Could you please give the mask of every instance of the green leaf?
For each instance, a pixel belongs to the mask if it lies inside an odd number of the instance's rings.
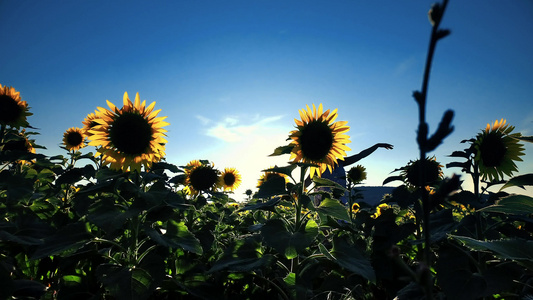
[[[22,245],[28,246],[39,245],[43,244],[43,241],[34,237],[26,236],[15,235],[5,231],[0,231],[0,240],[3,241],[9,241]]]
[[[363,251],[354,245],[350,245],[344,238],[340,237],[333,237],[333,249],[331,253],[335,259],[338,265],[352,272],[361,276],[370,281],[375,282],[376,280],[376,276],[373,268],[370,262],[370,259],[364,255]]]
[[[337,219],[348,221],[350,220],[346,207],[342,205],[339,201],[334,199],[327,198],[323,200],[322,200],[320,204],[317,208],[317,212],[333,217]]]
[[[489,212],[494,212],[508,214],[521,215],[525,215],[533,213],[533,198],[528,196],[522,195],[511,195],[501,199],[494,204],[481,209],[478,211]]]
[[[293,151],[291,150],[295,147],[292,145],[289,145],[285,146],[281,146],[276,148],[273,153],[268,156],[277,156],[285,154],[289,154]]]
[[[238,211],[255,210],[263,210],[275,212],[275,206],[279,204],[281,200],[281,198],[277,197],[275,197],[266,202],[258,202],[250,205],[246,205]]]
[[[44,239],[43,244],[39,246],[35,252],[31,257],[33,259],[38,259],[53,255],[55,255],[68,250],[73,250],[81,248],[85,244],[91,240],[92,236],[87,231],[86,223],[82,222],[79,222],[70,224],[60,229],[54,234]]]
[[[157,243],[165,247],[176,248],[181,248],[188,251],[198,254],[202,254],[203,250],[199,241],[189,230],[186,225],[182,222],[178,222],[174,220],[168,220],[167,223],[166,233],[162,235],[156,230],[152,228],[145,228],[148,235]]]
[[[507,259],[515,261],[533,271],[533,241],[529,240],[515,239],[484,241],[477,240],[467,237],[450,235],[450,237],[460,242],[472,250],[492,252],[496,256],[502,259]]]
[[[284,174],[290,177],[291,177],[292,171],[298,166],[294,164],[289,165],[284,167],[279,167],[275,166],[275,167],[260,171],[263,172],[271,172]]]
[[[57,185],[66,184],[73,184],[81,180],[84,175],[84,169],[82,168],[73,168],[68,170],[62,174],[57,178],[56,183]]]
[[[96,274],[99,279],[112,296],[116,297],[118,299],[147,299],[152,293],[152,279],[150,275],[146,270],[139,268],[132,268],[118,265],[108,264],[101,264],[96,270]]]
[[[267,245],[276,249],[280,254],[284,255],[289,259],[294,258],[313,242],[318,233],[318,226],[314,220],[308,220],[305,227],[301,228],[300,231],[292,233],[287,230],[282,220],[278,219],[269,219],[261,229],[261,235],[264,239]]]
[[[527,174],[518,176],[511,178],[505,185],[504,184],[500,190],[500,191],[504,189],[509,187],[516,186],[524,189],[524,186],[532,186],[533,184],[533,174],[529,173],[531,174]]]

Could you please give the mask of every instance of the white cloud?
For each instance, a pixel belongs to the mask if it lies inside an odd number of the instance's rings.
[[[229,143],[239,142],[253,134],[260,133],[271,126],[276,121],[280,120],[283,116],[277,116],[262,118],[255,116],[255,122],[245,125],[241,125],[238,117],[226,117],[221,121],[206,129],[206,135],[216,138]],[[202,116],[196,116],[201,121],[203,125],[208,125],[212,123],[210,119]]]
[[[244,192],[248,189],[256,190],[256,185],[261,173],[260,171],[274,165],[282,166],[286,165],[289,160],[289,155],[270,157],[276,147],[288,144],[286,140],[291,129],[286,123],[279,124],[275,121],[281,120],[283,116],[278,116],[264,117],[254,116],[251,120],[235,117],[227,117],[218,122],[211,122],[212,126],[206,129],[205,134],[209,136],[214,137],[225,142],[220,147],[215,147],[204,154],[204,158],[214,162],[216,167],[221,170],[226,167],[235,167],[240,173],[243,180],[242,184],[232,197],[237,200],[241,200],[245,199]],[[248,124],[242,124],[248,121]]]

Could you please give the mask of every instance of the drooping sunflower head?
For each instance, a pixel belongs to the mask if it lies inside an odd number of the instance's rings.
[[[414,161],[410,161],[407,166],[403,168],[402,175],[405,181],[409,184],[416,187],[420,187],[430,185],[442,179],[443,177],[442,165],[437,161],[435,157],[427,158],[422,162],[420,159]],[[424,168],[425,180],[421,180],[420,175],[422,171],[422,168]]]
[[[28,110],[29,108],[25,100],[23,102],[20,96],[20,92],[16,91],[13,87],[3,86],[0,83],[0,124],[9,125],[9,126],[18,128],[21,127],[29,127],[27,120],[27,116],[33,115]]]
[[[285,174],[276,172],[268,171],[268,168],[267,171],[264,171],[261,175],[258,181],[257,188],[259,188],[266,182],[274,178],[284,178],[285,182],[286,183],[288,183],[290,181],[289,177]],[[275,168],[276,166],[272,167],[269,168],[270,169]]]
[[[224,171],[219,178],[219,186],[221,186],[224,190],[225,191],[234,191],[238,188],[242,181],[242,178],[238,171],[234,168],[225,168]]]
[[[330,113],[330,109],[324,112],[322,104],[319,105],[318,110],[313,103],[313,110],[307,105],[307,110],[303,109],[299,111],[301,120],[295,119],[297,129],[292,131],[289,137],[292,139],[291,145],[293,146],[290,159],[294,162],[300,162],[313,164],[318,166],[310,168],[310,173],[311,179],[316,173],[318,177],[328,168],[331,172],[337,163],[337,159],[345,160],[346,152],[351,149],[345,145],[350,142],[349,136],[344,133],[349,132],[349,126],[346,126],[347,121],[334,121],[337,117],[337,109]]]
[[[28,135],[24,129],[19,132],[9,132],[6,136],[6,141],[2,147],[0,151],[12,151],[20,153],[36,153],[36,150],[34,146],[34,140],[30,140]],[[30,161],[20,160],[16,163],[25,164],[31,163]]]
[[[477,162],[482,179],[491,181],[503,179],[504,175],[511,176],[513,172],[518,171],[515,161],[522,161],[520,156],[524,155],[524,147],[517,138],[522,135],[519,133],[512,133],[515,127],[507,124],[505,119],[501,119],[500,121],[496,120],[493,125],[487,124],[486,128],[476,136],[474,143],[475,152],[474,159]]]
[[[63,135],[63,144],[66,149],[70,151],[76,151],[84,147],[85,147],[85,141],[86,137],[83,130],[79,128],[75,127],[74,127],[67,129],[65,133]]]
[[[112,102],[106,101],[110,109],[100,108],[95,112],[96,116],[92,121],[99,124],[92,127],[89,131],[92,135],[89,136],[90,141],[89,145],[97,146],[101,146],[97,151],[97,155],[102,155],[104,164],[110,164],[110,168],[117,170],[122,169],[123,171],[132,170],[140,171],[141,167],[149,168],[153,162],[157,162],[164,158],[165,154],[165,144],[168,142],[164,139],[166,130],[161,128],[170,124],[163,121],[166,117],[157,117],[160,110],[154,111],[155,102],[152,102],[147,108],[145,100],[141,103],[139,95],[137,92],[134,103],[130,100],[126,91],[123,98],[123,106],[120,110]]]
[[[194,161],[189,162],[185,168],[186,179],[185,180],[185,190],[188,194],[192,195],[196,195],[202,192],[208,192],[216,189],[219,185],[219,171],[215,169],[213,164],[207,161],[192,160]]]
[[[365,167],[361,165],[357,165],[357,166],[351,168],[347,173],[347,177],[348,181],[354,184],[358,184],[367,179],[367,175]]]
[[[83,129],[86,136],[89,136],[93,134],[89,131],[94,127],[98,125],[99,125],[96,121],[97,117],[95,113],[89,113],[86,117],[82,122],[84,126]]]

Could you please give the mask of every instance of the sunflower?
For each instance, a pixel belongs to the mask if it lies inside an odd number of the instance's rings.
[[[409,184],[413,186],[418,187],[430,185],[442,179],[443,177],[442,165],[438,162],[434,156],[430,158],[426,158],[423,162],[419,159],[414,161],[410,161],[403,169],[402,175],[405,181]],[[422,166],[424,167],[425,171],[425,180],[423,183],[420,178]]]
[[[257,188],[261,187],[264,183],[272,179],[273,178],[284,178],[286,184],[287,183],[290,181],[290,180],[286,174],[269,171],[267,170],[262,173],[259,180],[258,181]],[[272,167],[268,168],[270,169],[275,168],[276,166]]]
[[[352,213],[356,214],[358,211],[359,213],[360,207],[359,203],[353,203],[351,208],[352,212]]]
[[[21,153],[31,153],[35,154],[36,150],[34,146],[34,141],[29,139],[24,129],[22,129],[20,133],[12,133],[7,135],[8,138],[6,143],[2,146],[2,151],[13,151]],[[27,164],[31,161],[20,160],[19,159],[18,163],[23,164]]]
[[[224,190],[225,191],[233,191],[237,189],[241,183],[242,182],[242,178],[238,171],[234,168],[225,168],[224,171],[219,178],[219,186],[221,186]]]
[[[16,91],[13,87],[2,86],[0,83],[0,124],[7,125],[18,128],[19,127],[29,127],[26,117],[32,115],[28,110],[29,109],[26,101],[22,101],[20,96],[20,92]]]
[[[189,162],[185,168],[185,172],[186,176],[185,183],[186,185],[185,190],[187,194],[196,195],[201,191],[206,192],[216,189],[219,185],[219,171],[215,169],[213,164],[206,161],[192,160],[194,161]]]
[[[84,126],[83,129],[86,136],[89,136],[93,134],[89,132],[91,129],[96,126],[99,125],[96,121],[97,117],[95,113],[89,113],[86,117],[82,122]]]
[[[109,110],[101,107],[95,112],[96,118],[91,120],[99,124],[89,130],[91,142],[88,144],[94,146],[102,146],[97,151],[97,156],[102,155],[104,164],[110,164],[110,168],[117,170],[122,169],[123,171],[132,170],[140,171],[142,165],[147,169],[153,164],[151,163],[160,161],[165,155],[165,145],[167,142],[164,137],[166,130],[161,128],[170,124],[163,121],[166,117],[157,117],[160,110],[153,111],[156,102],[152,102],[147,108],[145,100],[141,103],[140,98],[137,92],[134,103],[129,99],[127,92],[125,92],[123,98],[123,106],[120,110],[112,103],[108,101]]]
[[[348,181],[354,184],[361,183],[362,181],[367,179],[367,175],[365,167],[361,165],[357,165],[357,166],[351,168],[347,173],[347,177]]]
[[[390,208],[391,208],[388,204],[384,203],[377,205],[375,212],[371,217],[375,219],[381,215],[384,211]]]
[[[85,147],[85,141],[86,137],[83,130],[79,128],[75,127],[74,127],[67,129],[65,133],[63,135],[63,144],[67,150],[77,151],[78,150],[84,147]]]
[[[346,155],[345,151],[352,150],[345,144],[350,143],[349,136],[345,134],[349,130],[349,126],[346,126],[347,121],[340,121],[334,122],[337,117],[337,109],[330,113],[330,110],[323,112],[322,104],[319,104],[318,111],[313,103],[313,110],[307,105],[307,110],[303,109],[299,111],[301,120],[295,119],[297,129],[292,131],[289,137],[293,141],[289,144],[293,146],[290,159],[294,162],[301,162],[317,165],[310,168],[310,175],[311,179],[316,173],[319,177],[327,168],[331,172],[337,163],[337,159],[343,160]]]
[[[519,133],[512,133],[514,126],[506,125],[506,120],[502,119],[500,121],[496,120],[491,127],[488,123],[486,129],[477,135],[474,144],[475,153],[473,159],[477,162],[482,180],[497,181],[495,180],[503,179],[504,175],[511,176],[513,172],[517,171],[517,167],[514,161],[522,161],[520,156],[524,155],[524,146],[516,139],[522,135]]]

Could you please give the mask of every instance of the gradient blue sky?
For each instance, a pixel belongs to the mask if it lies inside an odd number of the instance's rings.
[[[0,84],[16,87],[31,108],[30,124],[39,129],[38,143],[48,148],[46,155],[65,153],[59,148],[63,132],[70,127],[82,127],[81,121],[98,106],[106,107],[106,99],[120,106],[125,90],[133,100],[136,92],[149,103],[155,100],[170,124],[168,130],[167,161],[181,166],[193,159],[210,159],[218,168],[237,167],[244,176],[244,181],[237,193],[242,194],[247,187],[254,189],[261,170],[275,164],[284,165],[290,156],[267,157],[277,146],[284,145],[300,109],[313,103],[323,103],[326,110],[338,108],[339,120],[347,120],[350,128],[352,155],[380,141],[394,144],[394,150],[381,149],[359,162],[368,168],[368,185],[380,185],[390,172],[417,158],[415,131],[417,124],[417,107],[411,95],[414,90],[420,89],[430,30],[427,13],[433,1],[365,1],[361,0],[313,1],[50,1],[0,0]],[[446,156],[465,147],[459,141],[473,137],[490,122],[503,117],[525,135],[533,135],[533,2],[526,0],[500,1],[467,1],[451,0],[442,24],[453,33],[438,44],[430,82],[428,109],[428,122],[432,132],[446,109],[453,109],[455,132],[433,153],[442,164],[452,161]],[[528,143],[524,162],[518,164],[521,173],[533,172],[533,149]],[[445,170],[446,174],[461,171],[457,168]]]

